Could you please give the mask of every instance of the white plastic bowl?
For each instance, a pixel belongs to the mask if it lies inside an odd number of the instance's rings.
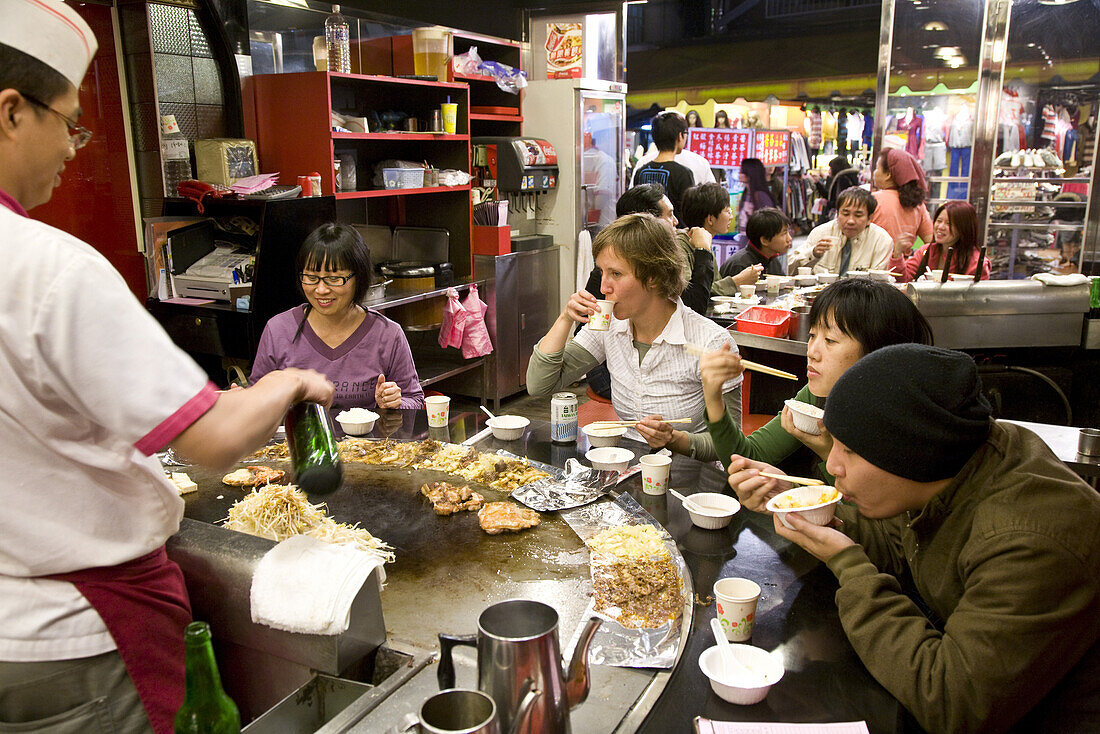
[[[798,287],[810,287],[818,284],[818,280],[817,276],[811,275],[799,275],[794,279]]]
[[[864,278],[866,279],[871,277],[870,272],[866,270],[849,270],[846,275],[850,278]]]
[[[611,447],[616,446],[618,441],[627,431],[627,427],[623,426],[602,427],[597,425],[590,424],[582,427],[582,430],[588,438],[591,447]]]
[[[975,276],[971,275],[957,274],[952,273],[948,278],[952,281],[969,282],[973,282]]]
[[[724,528],[729,525],[733,517],[739,510],[741,506],[737,499],[724,494],[708,492],[687,495],[690,502],[683,503],[694,525],[703,529],[711,530]]]
[[[379,416],[377,413],[363,408],[354,408],[340,412],[336,417],[337,420],[345,434],[350,435],[363,435],[369,433],[373,428]]]
[[[790,409],[795,427],[804,432],[813,435],[820,435],[822,429],[818,421],[825,415],[823,410],[810,404],[792,398],[785,401],[785,405]]]
[[[699,667],[710,681],[712,690],[725,701],[739,705],[750,705],[762,701],[767,695],[771,687],[783,677],[785,670],[781,661],[774,655],[766,651],[748,644],[731,644],[732,651],[736,659],[761,675],[758,679],[745,678],[743,674],[726,677],[721,675],[722,667],[720,652],[717,646],[708,647],[699,657]]]
[[[786,517],[788,513],[795,512],[799,513],[802,518],[815,525],[823,526],[829,523],[834,516],[835,508],[841,497],[838,491],[834,498],[828,502],[812,504],[807,506],[788,509],[777,507],[782,498],[793,497],[798,503],[813,502],[820,497],[822,492],[835,488],[824,485],[814,486],[799,486],[783,492],[769,500],[766,505],[766,509],[778,515],[781,522],[787,527],[793,529]]]
[[[590,449],[585,453],[585,457],[594,469],[601,471],[614,471],[621,472],[626,470],[630,462],[635,456],[633,452],[627,449],[616,447],[599,447]]]
[[[494,437],[499,440],[506,441],[516,440],[522,437],[525,428],[530,424],[530,420],[525,417],[514,415],[500,415],[488,420],[487,424],[491,429]]]
[[[824,272],[822,273],[818,273],[816,276],[820,284],[829,284],[833,283],[837,281],[839,276],[835,273]]]
[[[893,282],[894,278],[890,270],[872,269],[869,272],[871,279],[889,282]]]

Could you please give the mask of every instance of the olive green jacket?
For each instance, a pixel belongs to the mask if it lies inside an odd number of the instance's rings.
[[[814,473],[831,486],[834,480],[825,469],[825,463],[795,437],[782,428],[781,413],[746,437],[727,411],[718,422],[707,421],[707,428],[713,440],[714,448],[721,462],[728,470],[731,454],[737,454],[756,461],[761,461],[783,469],[787,474],[807,476]],[[811,394],[807,385],[795,395],[795,399],[823,408],[826,400]]]
[[[846,505],[837,507],[844,531],[859,543],[834,555],[827,564],[841,582],[836,597],[842,624],[855,650],[875,678],[931,732],[1028,731],[1097,731],[1100,727],[1100,644],[1100,496],[1059,460],[1038,436],[1014,424],[995,423],[987,440],[955,478],[920,511],[886,520],[868,520]],[[902,590],[898,578],[910,577],[917,593],[938,620],[931,620]]]

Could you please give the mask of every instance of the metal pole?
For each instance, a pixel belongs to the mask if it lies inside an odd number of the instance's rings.
[[[895,10],[895,0],[883,0],[880,24],[880,43],[878,63],[878,73],[874,113],[874,128],[871,160],[873,165],[881,149],[885,128],[888,106],[889,84],[891,69],[892,41]]]
[[[975,115],[974,140],[971,161],[968,197],[977,212],[979,243],[985,243],[988,229],[989,205],[1000,102],[1003,84],[1011,5],[1010,0],[986,0],[979,60],[978,92]]]

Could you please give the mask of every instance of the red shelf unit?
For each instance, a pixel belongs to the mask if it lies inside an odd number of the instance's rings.
[[[262,170],[281,172],[281,183],[293,183],[298,175],[320,172],[323,195],[336,195],[338,220],[351,224],[442,227],[450,232],[450,259],[459,277],[472,274],[471,233],[472,222],[469,186],[382,190],[373,183],[376,164],[389,159],[423,161],[442,169],[470,170],[469,86],[463,83],[423,81],[376,75],[305,72],[254,76],[250,80],[255,110],[255,136]],[[349,133],[331,131],[331,111],[366,117],[388,110],[398,110],[426,121],[447,99],[458,104],[456,134],[389,132]],[[336,192],[333,160],[336,153],[355,153],[358,191]]]

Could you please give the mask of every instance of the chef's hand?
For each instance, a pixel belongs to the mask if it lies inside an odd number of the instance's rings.
[[[664,448],[673,440],[674,431],[671,425],[664,421],[662,415],[651,415],[636,423],[635,427],[638,432],[647,442],[650,447],[655,449]]]
[[[766,508],[767,501],[778,494],[791,488],[792,483],[758,475],[763,471],[782,474],[780,470],[766,463],[752,460],[736,454],[731,456],[731,461],[728,469],[729,477],[728,484],[733,489],[742,505],[753,511],[766,514],[772,514]]]
[[[386,382],[384,374],[380,374],[377,381],[375,395],[376,403],[379,408],[390,409],[401,408],[401,391],[399,386],[394,382]]]
[[[590,316],[598,312],[597,298],[585,290],[582,289],[571,296],[563,311],[563,315],[576,322],[583,324],[588,322]]]
[[[326,407],[330,407],[334,398],[335,390],[334,386],[325,375],[310,369],[288,368],[270,373],[256,383],[257,385],[269,376],[278,374],[297,381],[297,389],[291,404],[302,402],[313,402],[318,403]]]
[[[733,277],[734,283],[738,286],[753,284],[757,283],[763,270],[763,265],[758,264],[747,267]]]
[[[781,425],[785,431],[799,440],[823,460],[827,460],[833,445],[833,439],[821,420],[817,419],[821,431],[820,435],[812,435],[798,429],[794,424],[790,409],[784,405],[781,417]]]
[[[787,520],[795,529],[788,529],[780,520],[778,516],[773,517],[774,527],[779,535],[795,543],[821,561],[826,562],[837,553],[848,547],[856,544],[853,540],[835,528],[842,523],[835,516],[830,526],[818,526],[807,521],[796,512],[786,513]]]
[[[694,249],[710,249],[712,242],[712,235],[704,227],[693,227],[689,229],[689,242]]]

